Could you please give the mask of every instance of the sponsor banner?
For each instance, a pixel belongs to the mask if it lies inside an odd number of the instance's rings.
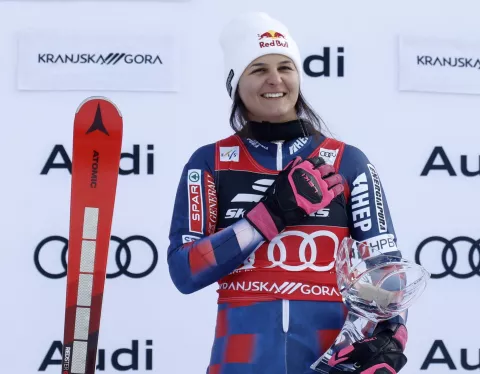
[[[409,36],[400,36],[399,41],[399,90],[404,91],[417,91],[447,93],[480,94],[480,42],[455,39],[444,39],[433,37]]]
[[[177,88],[179,59],[175,40],[172,35],[100,35],[70,34],[34,31],[21,33],[18,38],[18,55],[17,86],[18,90],[91,90],[176,92]]]

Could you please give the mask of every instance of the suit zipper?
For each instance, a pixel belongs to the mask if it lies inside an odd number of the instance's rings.
[[[276,166],[278,171],[282,170],[283,168],[283,163],[282,150],[282,146],[283,142],[279,141],[278,143],[277,141],[277,151]]]
[[[288,372],[288,366],[287,368],[288,360],[288,341],[289,317],[289,300],[282,300],[282,324],[284,335],[284,346],[285,368],[285,373],[287,374]]]
[[[282,300],[282,325],[284,333],[287,333],[289,328],[289,300],[284,300],[286,299]]]
[[[285,373],[289,372],[288,371],[287,366],[288,359],[287,361],[288,349],[287,350],[288,339],[289,319],[289,300],[282,300],[282,327],[284,334],[284,345],[285,367]],[[283,169],[283,160],[282,149],[283,141],[278,141],[277,144],[277,148],[276,167],[279,172]]]

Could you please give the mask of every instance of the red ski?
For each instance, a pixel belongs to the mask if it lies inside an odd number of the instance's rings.
[[[80,104],[74,119],[70,221],[64,337],[62,357],[62,374],[95,374],[96,358],[108,253],[119,169],[123,128],[123,120],[121,114],[114,104],[104,97],[91,97]]]

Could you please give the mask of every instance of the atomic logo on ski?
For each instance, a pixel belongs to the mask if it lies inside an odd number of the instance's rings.
[[[105,127],[103,123],[100,107],[100,104],[98,104],[94,120],[91,126],[86,133],[87,134],[91,133],[97,130],[102,132],[109,136],[109,134]]]

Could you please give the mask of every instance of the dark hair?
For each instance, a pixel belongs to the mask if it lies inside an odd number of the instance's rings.
[[[300,90],[298,99],[295,107],[297,115],[310,134],[320,135],[327,129],[321,117],[310,107]],[[230,117],[230,126],[236,134],[244,137],[248,137],[251,134],[247,117],[247,110],[241,98],[237,89],[234,96]]]

